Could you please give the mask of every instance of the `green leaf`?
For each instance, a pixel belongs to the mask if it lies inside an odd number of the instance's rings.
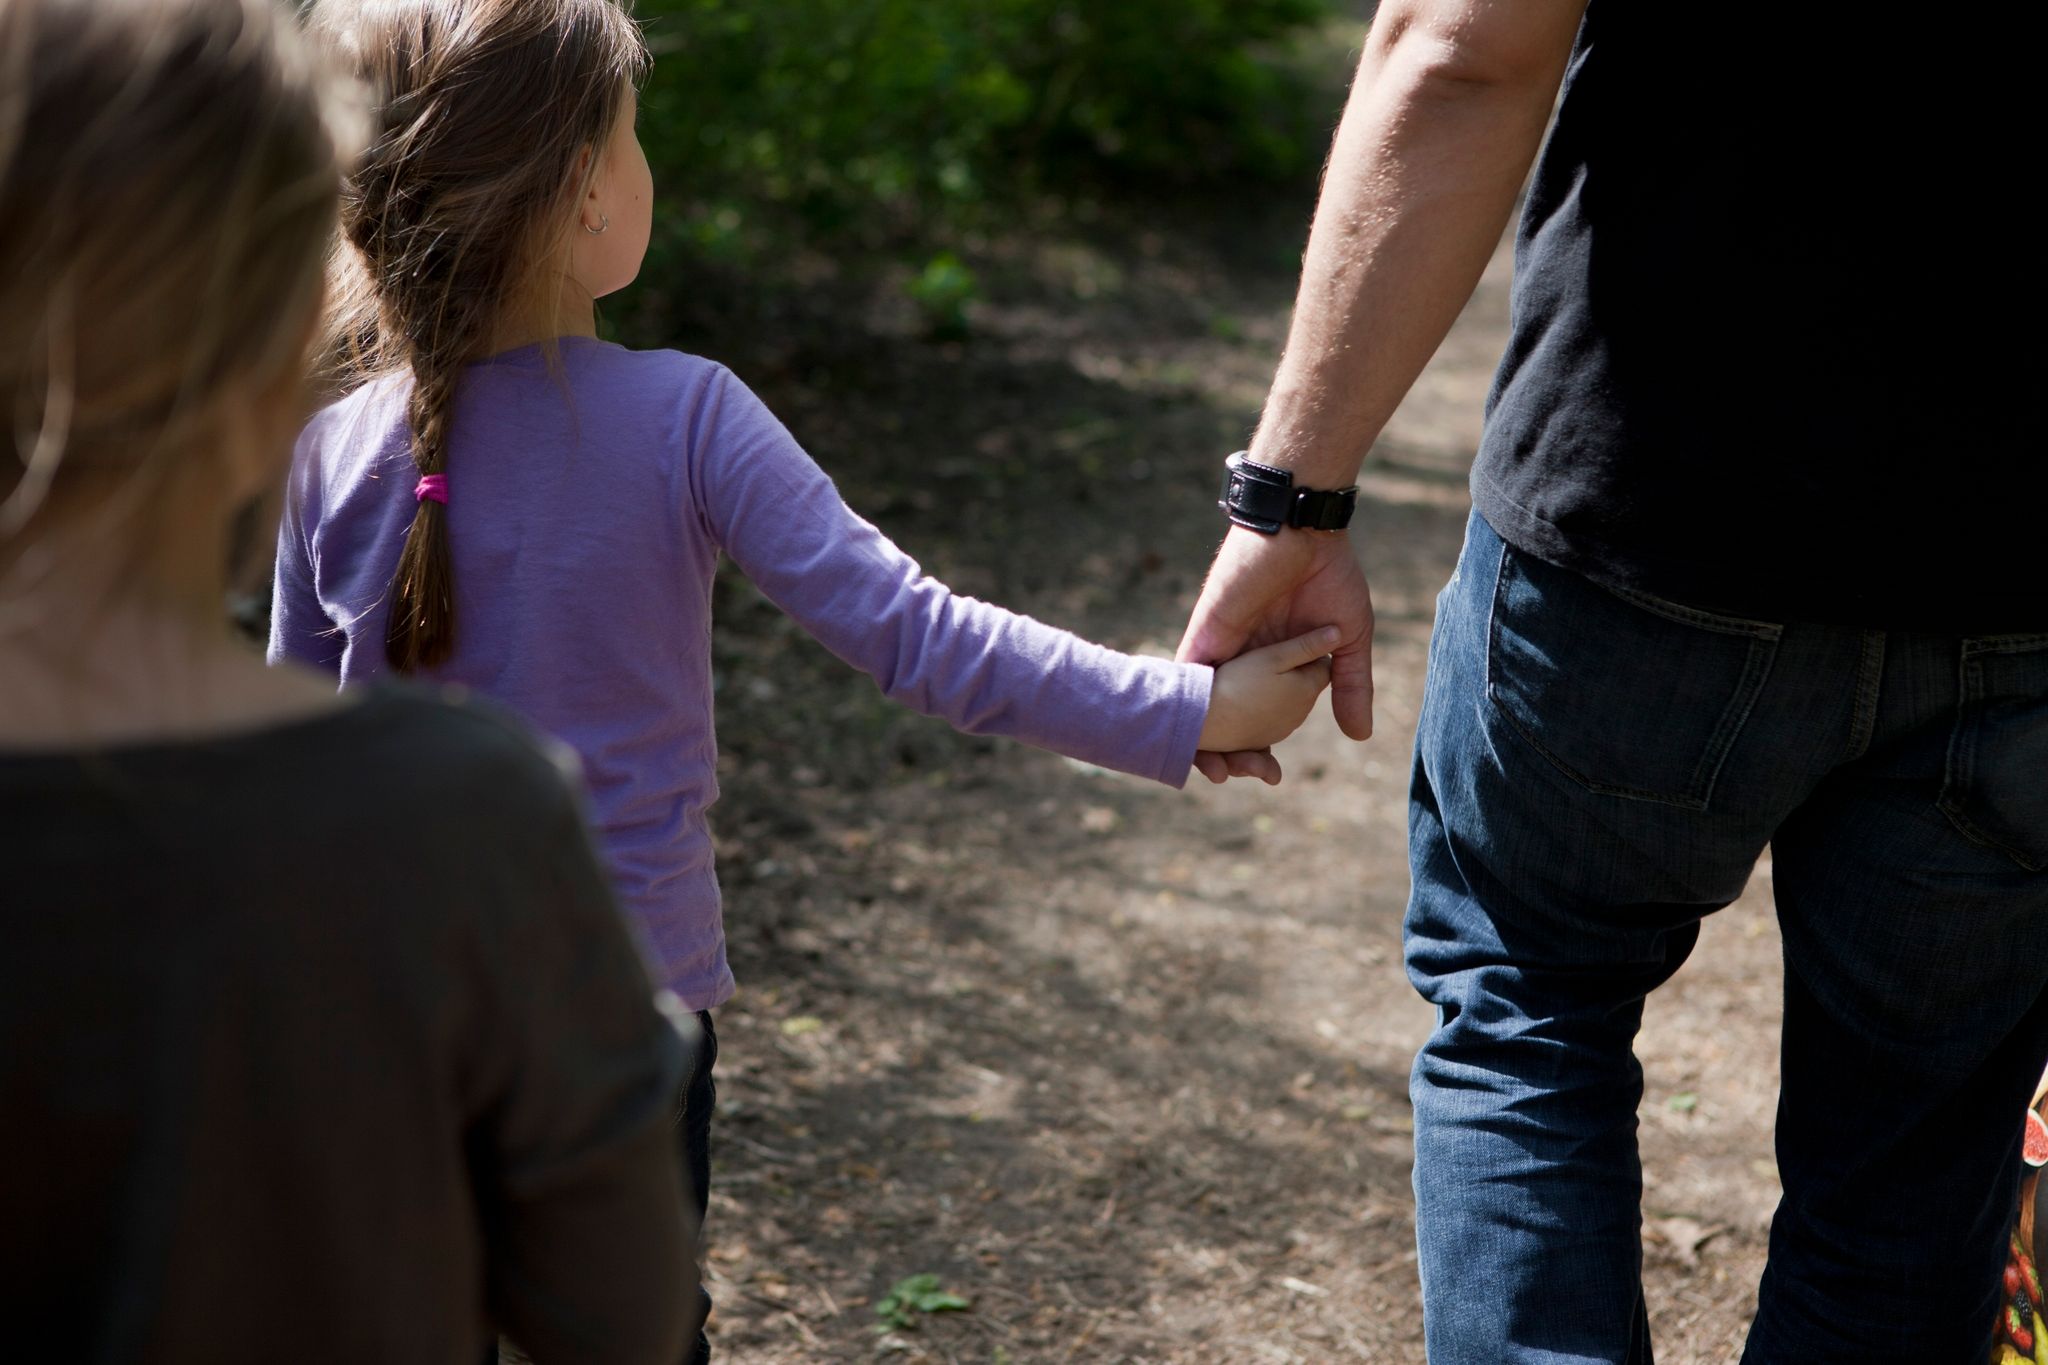
[[[938,1276],[929,1272],[902,1278],[876,1306],[876,1315],[882,1321],[879,1330],[915,1330],[919,1315],[970,1310],[971,1301],[943,1288]]]

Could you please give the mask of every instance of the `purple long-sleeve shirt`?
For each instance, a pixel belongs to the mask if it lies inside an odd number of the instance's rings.
[[[561,342],[558,370],[538,346],[495,357],[465,371],[452,423],[447,513],[455,586],[455,653],[433,676],[496,698],[581,754],[599,838],[658,975],[693,1008],[710,1008],[732,995],[706,811],[717,797],[710,649],[712,580],[723,549],[759,588],[838,656],[873,676],[887,695],[972,733],[1002,735],[1178,787],[1186,781],[1209,703],[1210,669],[1119,654],[1000,608],[953,594],[843,503],[832,483],[759,400],[723,366],[675,352],[638,352],[574,337]],[[320,665],[349,685],[384,674],[389,584],[415,508],[403,379],[371,383],[314,416],[298,443],[277,558],[270,657]]]

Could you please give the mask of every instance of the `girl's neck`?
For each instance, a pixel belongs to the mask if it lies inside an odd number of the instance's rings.
[[[563,278],[549,286],[532,291],[526,298],[508,307],[491,336],[487,354],[497,355],[552,340],[570,337],[596,338],[597,333],[594,301]]]

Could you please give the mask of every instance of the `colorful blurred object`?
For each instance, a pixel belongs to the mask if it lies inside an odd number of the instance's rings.
[[[2044,1119],[2044,1106],[2048,1106],[2048,1073],[2044,1076],[2025,1115],[2024,1157],[2027,1169],[2020,1185],[2016,1223],[2011,1235],[2008,1260],[2003,1273],[2000,1319],[1993,1348],[1992,1365],[2048,1365],[2048,1324],[2044,1324],[2044,1299],[2036,1252],[2036,1229],[2048,1215],[2042,1208],[2044,1191],[2042,1168],[2048,1164],[2048,1119]]]

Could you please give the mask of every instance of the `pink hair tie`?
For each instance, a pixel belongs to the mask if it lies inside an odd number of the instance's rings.
[[[446,474],[429,474],[421,477],[416,485],[414,492],[416,501],[424,501],[430,499],[444,506],[448,504],[448,483]]]

